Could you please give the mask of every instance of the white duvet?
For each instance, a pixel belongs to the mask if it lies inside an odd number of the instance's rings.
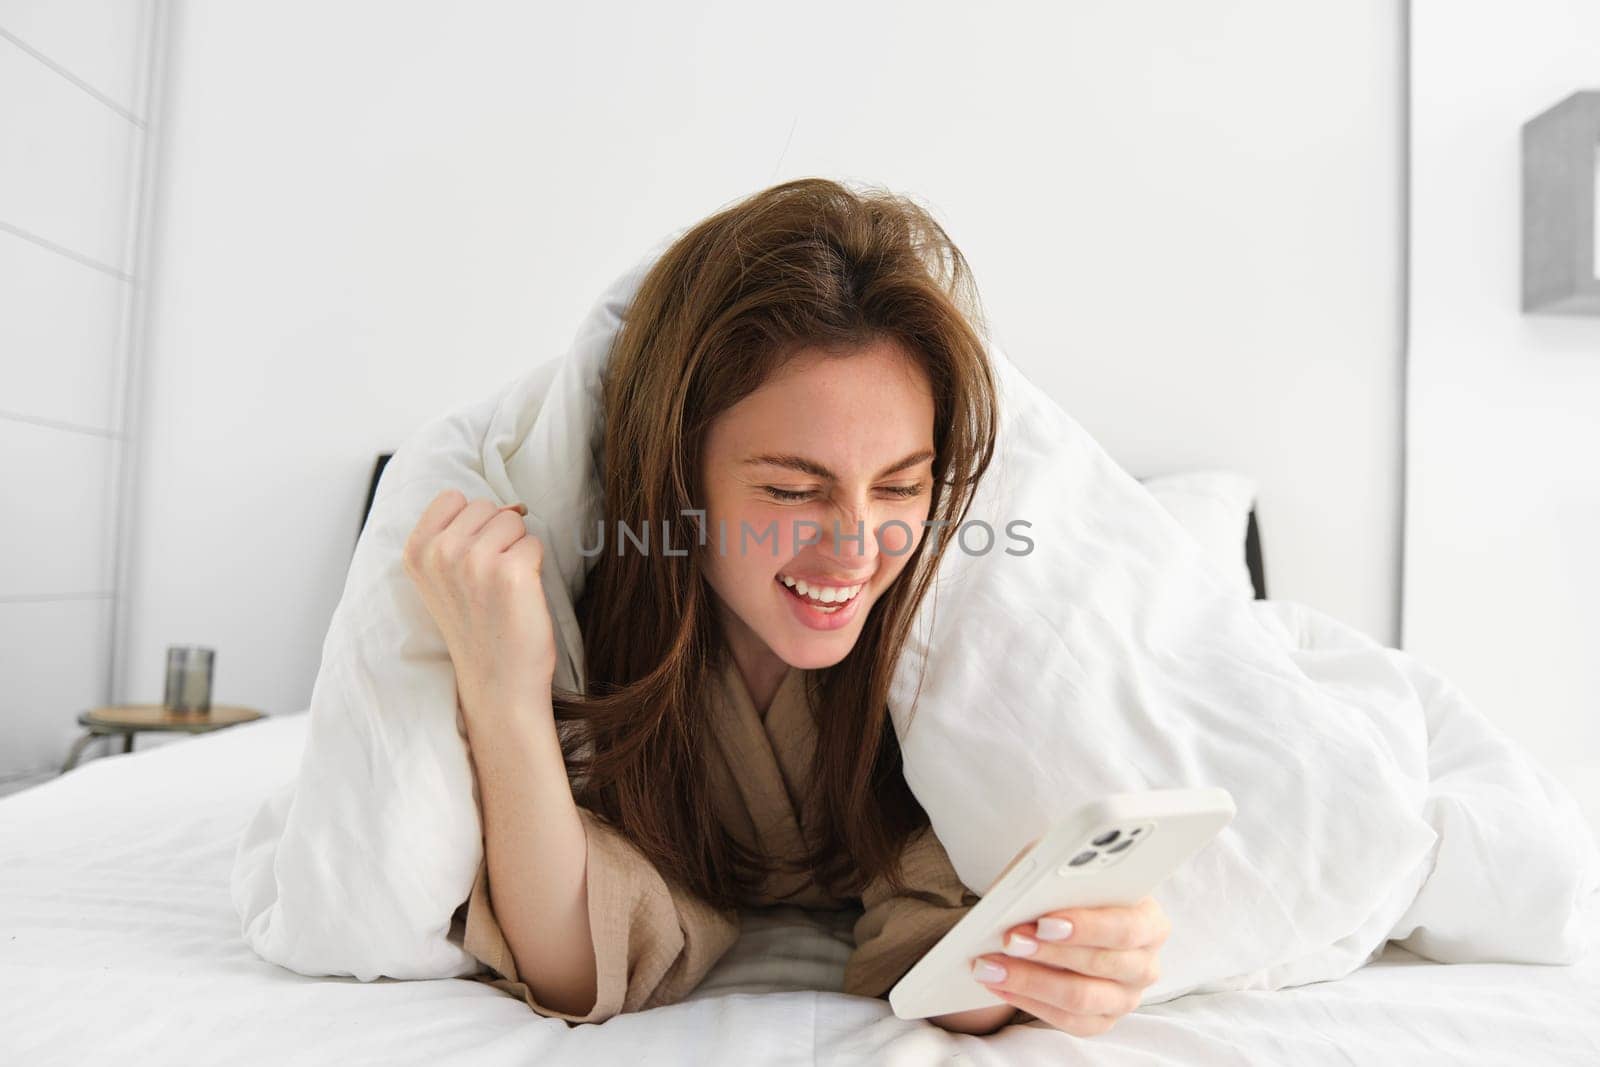
[[[1003,392],[999,455],[971,513],[998,532],[1023,519],[1035,546],[1030,554],[951,552],[898,671],[890,704],[902,741],[906,776],[965,882],[980,888],[1057,814],[1100,792],[1187,786],[1224,786],[1238,805],[1235,820],[1156,893],[1174,923],[1147,1006],[1191,992],[1288,987],[1347,975],[1395,940],[1436,961],[1574,962],[1600,883],[1600,856],[1576,804],[1560,785],[1437,676],[1412,659],[1300,604],[1248,601],[1201,557],[1199,545],[1068,416],[991,346]],[[528,507],[527,526],[546,543],[543,580],[559,640],[558,686],[582,685],[582,650],[573,608],[585,571],[572,531],[591,528],[598,517],[598,374],[631,292],[674,233],[608,289],[585,321],[571,350],[480,401],[430,422],[401,445],[385,472],[324,644],[299,773],[263,803],[236,848],[231,891],[246,943],[264,958],[302,974],[435,979],[476,971],[450,920],[469,892],[481,855],[481,828],[445,645],[399,564],[401,548],[422,510],[443,487]]]

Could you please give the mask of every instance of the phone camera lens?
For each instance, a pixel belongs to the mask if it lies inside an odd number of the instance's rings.
[[[1080,866],[1089,862],[1095,858],[1097,854],[1094,850],[1086,850],[1076,855],[1070,860],[1068,865],[1073,867]]]
[[[1117,844],[1112,846],[1106,850],[1108,854],[1118,853],[1130,847],[1133,843],[1133,839],[1130,837]]]
[[[1092,844],[1096,846],[1103,846],[1109,844],[1119,838],[1120,830],[1113,829],[1097,837],[1092,840]]]

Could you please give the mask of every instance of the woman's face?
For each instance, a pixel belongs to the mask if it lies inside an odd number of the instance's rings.
[[[927,376],[894,341],[879,341],[840,356],[806,348],[761,387],[716,419],[709,429],[704,455],[707,572],[730,641],[755,658],[770,653],[792,667],[811,670],[839,663],[853,647],[869,611],[904,568],[920,540],[931,503],[934,403]]]

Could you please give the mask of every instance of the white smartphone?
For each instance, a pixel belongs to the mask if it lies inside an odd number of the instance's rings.
[[[898,981],[887,997],[893,1011],[900,1018],[915,1019],[1006,1003],[974,978],[971,971],[974,957],[1003,951],[1002,937],[1009,928],[1062,908],[1134,904],[1155,889],[1176,867],[1210,841],[1237,812],[1231,795],[1221,787],[1115,793],[1085,804],[1058,822],[1002,876],[973,908]]]

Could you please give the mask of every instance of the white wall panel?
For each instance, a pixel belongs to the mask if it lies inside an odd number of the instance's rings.
[[[126,111],[142,119],[144,106],[142,76],[150,0],[0,0],[0,28]]]
[[[116,570],[129,448],[124,442],[130,381],[136,381],[139,251],[136,235],[145,204],[146,74],[154,54],[157,0],[0,0],[0,539],[0,778],[18,784],[59,767],[79,729],[74,717],[87,707],[110,702],[118,608]]]
[[[115,496],[110,491],[119,443],[106,436],[68,431],[11,418],[0,418],[0,484],[5,550],[0,552],[0,598],[110,593],[112,586],[107,562],[113,546]]]
[[[129,283],[8,232],[0,231],[0,294],[4,294],[4,310],[0,318],[0,412],[20,413],[79,426],[113,431],[121,425],[120,348],[124,303]]]
[[[118,270],[125,271],[130,188],[139,128],[9,41],[0,38],[0,125],[0,223],[20,228],[44,240]]]

